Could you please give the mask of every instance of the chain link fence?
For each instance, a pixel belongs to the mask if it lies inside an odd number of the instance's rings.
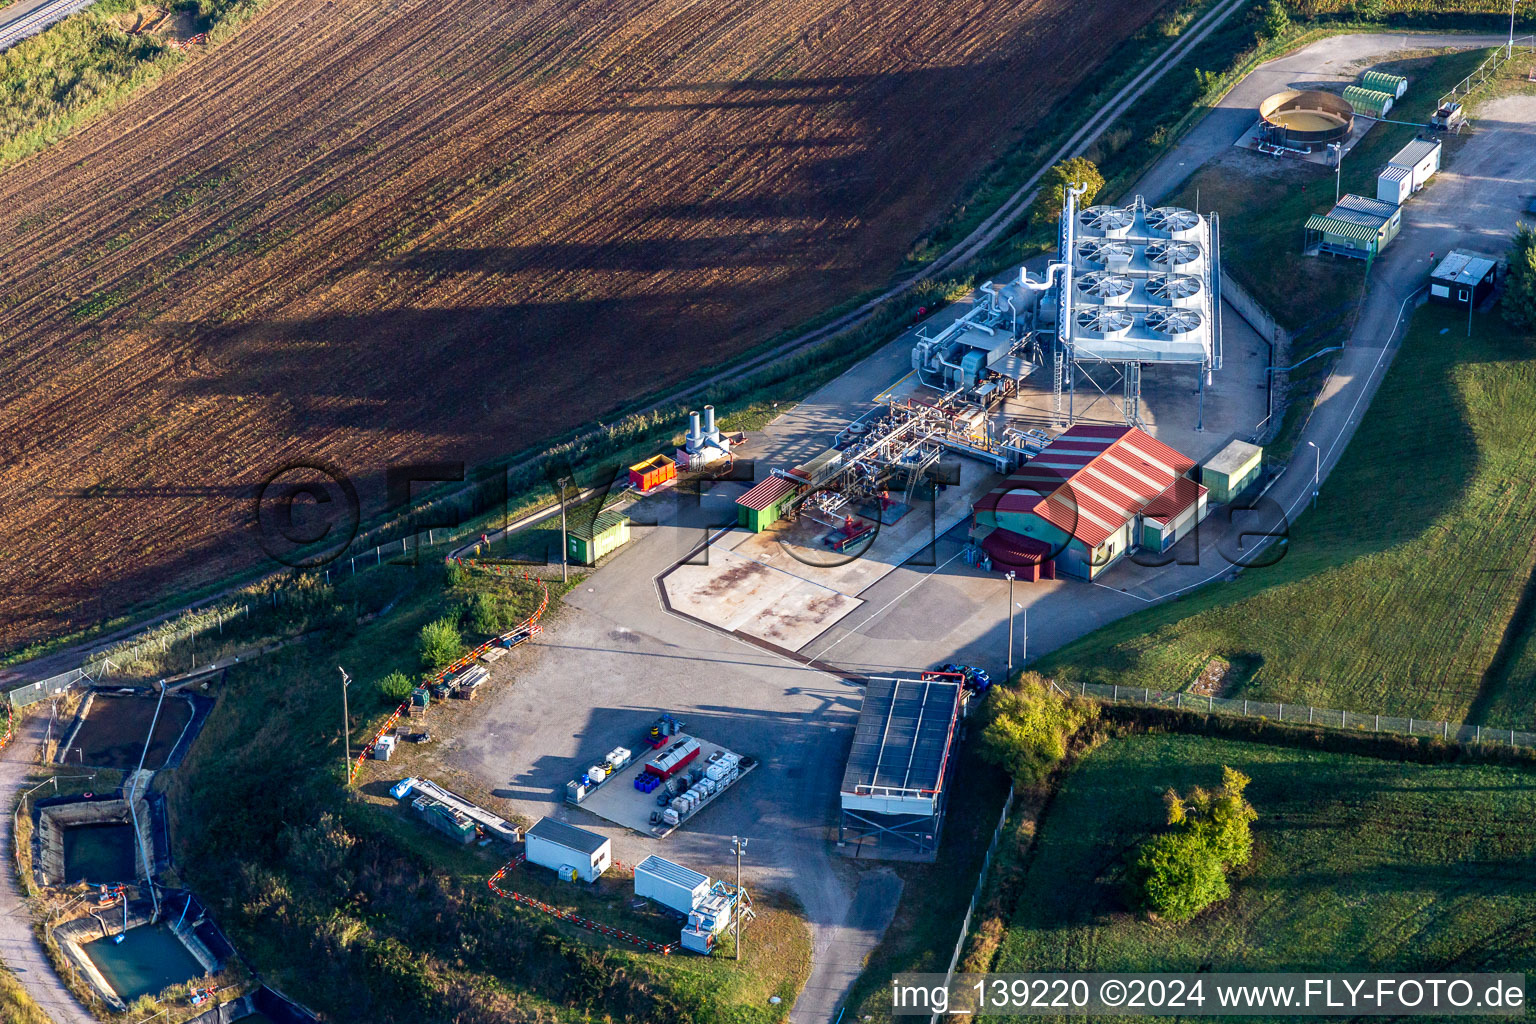
[[[146,655],[165,652],[178,643],[212,630],[222,631],[224,624],[249,614],[249,605],[225,605],[190,612],[160,624],[143,633],[88,655],[79,667],[13,689],[6,695],[12,709],[20,709],[53,697],[81,682],[95,682],[136,663]]]
[[[1301,704],[1218,697],[1107,684],[1051,682],[1058,692],[1110,701],[1212,713],[1291,724],[1357,732],[1369,732],[1431,738],[1464,744],[1498,744],[1521,748],[1536,748],[1536,733],[1488,726],[1322,708]]]

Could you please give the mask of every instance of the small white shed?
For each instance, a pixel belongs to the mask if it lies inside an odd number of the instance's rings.
[[[637,896],[648,898],[683,914],[691,913],[702,899],[709,894],[711,882],[707,876],[655,855],[650,855],[635,868],[635,892]]]
[[[1377,176],[1377,200],[1400,206],[1412,193],[1411,178],[1411,169],[1388,164]]]
[[[595,833],[546,817],[539,820],[525,834],[525,857],[528,862],[549,868],[558,872],[562,867],[571,867],[580,879],[590,882],[601,876],[612,863],[610,841]]]

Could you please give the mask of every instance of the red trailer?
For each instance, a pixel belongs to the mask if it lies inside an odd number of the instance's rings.
[[[701,750],[699,742],[691,737],[684,737],[647,763],[644,770],[663,779],[667,779],[679,772],[698,756]]]

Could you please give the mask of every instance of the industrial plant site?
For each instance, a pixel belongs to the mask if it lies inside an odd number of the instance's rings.
[[[0,795],[0,1024],[772,1024],[1031,1018],[1526,1018],[1536,946],[1536,11],[1523,0],[1059,0],[972,10],[932,2],[513,6],[298,0],[20,0],[0,9],[0,523]]]

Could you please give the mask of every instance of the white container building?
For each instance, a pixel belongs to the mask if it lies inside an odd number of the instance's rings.
[[[1421,189],[1440,168],[1442,145],[1439,139],[1415,139],[1406,145],[1390,159],[1386,167],[1378,174],[1378,200],[1400,205],[1409,197]]]
[[[590,882],[601,876],[612,863],[611,844],[609,840],[595,833],[546,817],[539,820],[524,834],[526,861],[558,871],[563,867],[570,867],[581,880]]]
[[[690,914],[709,892],[711,883],[707,876],[655,855],[650,855],[635,868],[635,894],[655,901],[683,914]]]

